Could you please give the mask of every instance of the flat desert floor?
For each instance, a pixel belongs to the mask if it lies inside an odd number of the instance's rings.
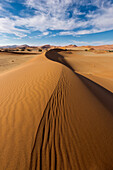
[[[113,170],[113,53],[101,53],[85,51],[75,51],[51,50],[50,51],[34,57],[25,63],[10,69],[4,68],[5,71],[0,74],[0,170],[81,170]]]
[[[0,74],[7,71],[12,69],[19,65],[24,63],[35,57],[37,57],[35,56],[40,54],[40,53],[24,52],[23,52],[19,51],[21,52],[0,52]]]

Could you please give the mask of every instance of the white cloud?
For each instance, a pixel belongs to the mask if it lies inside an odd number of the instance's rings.
[[[46,31],[47,29],[54,30],[63,30],[68,31],[67,33],[69,36],[69,31],[77,28],[81,28],[81,31],[77,31],[76,33],[72,32],[71,31],[70,35],[75,35],[88,34],[107,31],[113,29],[113,6],[110,2],[112,1],[105,0],[101,1],[102,0],[91,0],[89,4],[89,0],[81,0],[83,1],[76,0],[76,4],[75,8],[73,10],[72,16],[73,17],[69,18],[69,8],[75,1],[73,0],[45,0],[41,1],[33,0],[27,0],[25,4],[29,7],[34,8],[36,11],[36,15],[30,18],[28,23],[27,19],[24,22],[27,27],[30,27],[35,30]],[[78,7],[84,4],[97,6],[99,8],[94,12],[89,12],[89,14],[85,14],[85,12],[80,12],[79,8]],[[82,20],[77,17],[80,15],[86,15],[87,20]],[[90,25],[91,28],[89,30],[87,29]],[[62,34],[63,36],[63,33],[59,34],[61,35]]]
[[[17,21],[19,25],[24,25],[27,27],[32,29],[33,30],[46,31],[47,29],[54,30],[72,30],[76,28],[82,27],[86,27],[87,23],[86,21],[79,21],[77,16],[79,15],[83,15],[82,14],[76,7],[73,11],[73,16],[69,18],[69,6],[73,4],[73,0],[46,0],[42,1],[32,0],[27,0],[25,3],[25,5],[31,9],[32,8],[36,9],[35,10],[35,15],[29,18],[30,19],[24,18],[25,19],[20,18],[19,17]]]
[[[88,20],[87,22],[83,22],[88,26],[86,27],[90,26],[93,27],[89,29],[85,28],[87,29],[82,28],[81,30],[75,32],[73,31],[67,31],[67,32],[65,31],[60,33],[60,35],[74,35],[72,36],[79,35],[90,34],[104,32],[106,31],[113,30],[113,5],[110,4],[110,6],[104,7],[99,8],[99,9],[94,12],[91,12],[88,14],[86,16]]]
[[[44,34],[45,36],[50,34],[49,33],[47,30],[47,32],[43,32],[43,36]]]
[[[0,5],[0,11],[4,11],[4,10],[1,4]]]
[[[91,42],[86,41],[82,41],[72,40],[73,43],[79,46],[83,46],[92,45],[96,45],[94,46],[99,45],[113,44],[113,41],[89,41]]]
[[[72,31],[62,31],[64,32],[60,32],[59,35],[71,35],[75,36],[76,34],[76,32]]]
[[[0,33],[6,33],[13,34],[17,36],[22,37],[26,36],[25,32],[26,33],[28,33],[28,31],[23,29],[16,28],[16,26],[15,21],[12,20],[7,17],[3,18],[0,18]]]
[[[110,0],[80,0],[48,0],[26,0],[23,4],[29,8],[29,10],[35,9],[35,14],[28,17],[22,17],[10,15],[9,17],[4,14],[0,19],[0,33],[6,33],[13,34],[20,37],[25,36],[30,32],[35,31],[41,31],[43,36],[45,35],[45,36],[49,35],[48,29],[49,30],[57,30],[62,31],[58,34],[61,35],[74,35],[72,36],[78,35],[89,34],[107,31],[109,30],[113,30],[113,5]],[[89,11],[88,14],[80,11],[80,6],[87,5],[93,5],[97,7],[99,7],[94,11]],[[2,4],[10,2],[11,4],[12,0],[4,0],[6,1],[0,0],[3,2],[0,6],[0,11],[5,10],[3,5]],[[78,18],[82,15],[86,16],[85,17],[84,19]],[[69,17],[70,13],[69,14],[69,10],[71,10],[71,17]],[[81,29],[78,31],[72,31],[76,29],[78,29],[76,28]],[[77,3],[76,4],[73,9],[73,3]]]
[[[109,4],[108,6],[104,7],[103,6],[97,10],[96,11],[96,12],[91,13],[87,15],[87,17],[89,21],[93,28],[93,29],[90,31],[94,33],[97,32],[101,32],[111,30],[113,29],[113,4]]]
[[[64,36],[65,35],[70,35],[74,36],[88,34],[95,33],[99,32],[99,30],[92,29],[90,30],[85,30],[75,31],[77,32],[73,31],[63,31],[58,33],[58,35]],[[100,32],[101,32],[102,31],[100,31]]]

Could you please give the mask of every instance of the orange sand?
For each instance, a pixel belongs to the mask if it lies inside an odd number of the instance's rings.
[[[98,82],[93,81],[93,77],[91,80],[84,76],[86,73],[83,69],[83,64],[86,71],[87,68],[78,57],[76,60],[74,58],[75,54],[70,54],[63,51],[52,50],[44,54],[38,56],[31,61],[17,68],[0,75],[0,92],[1,96],[0,101],[0,145],[0,170],[56,170],[113,170],[113,114],[113,96],[112,92],[103,86],[98,85]],[[79,66],[77,73],[75,68]],[[109,61],[113,66],[113,62]],[[107,75],[103,78],[105,79]],[[100,75],[102,75],[102,71]],[[99,79],[100,83],[101,79]]]

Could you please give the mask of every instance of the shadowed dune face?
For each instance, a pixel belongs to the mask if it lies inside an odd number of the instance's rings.
[[[113,145],[112,141],[113,137],[112,128],[112,120],[113,122],[112,116],[96,97],[92,95],[92,93],[83,84],[80,79],[69,70],[67,68],[63,68],[62,75],[58,84],[44,111],[44,115],[41,121],[38,129],[34,147],[33,146],[31,161],[31,169],[67,169],[65,170],[72,169],[84,169],[82,170],[89,169],[100,169],[113,168],[111,161],[113,156],[112,153],[112,149]],[[78,88],[82,89],[79,92]]]
[[[113,93],[103,87],[89,79],[77,73],[76,73],[77,75],[89,89],[90,91],[91,89],[91,91],[103,104],[112,114],[113,112]]]
[[[95,94],[98,99],[109,109],[112,114],[113,112],[113,93],[103,87],[89,79],[79,73],[76,73],[76,72],[72,66],[67,62],[69,61],[65,59],[65,57],[59,54],[59,52],[63,52],[64,50],[64,54],[65,56],[65,50],[55,49],[57,50],[51,50],[46,53],[46,56],[47,58],[52,60],[55,61],[59,62],[63,64],[69,68],[73,71],[74,71],[76,75],[81,79],[79,80],[82,80],[85,85],[91,90],[93,94]],[[66,54],[70,54],[67,52],[66,50]]]
[[[45,55],[38,56],[33,60],[20,68],[0,76],[0,92],[1,96],[0,105],[1,103],[0,112],[1,136],[0,148],[1,156],[0,154],[1,170],[7,169],[8,170],[23,170],[27,169],[34,170],[85,170],[113,170],[113,154],[112,150],[113,146],[113,127],[112,102],[112,93],[82,75],[75,73],[75,70],[66,59],[65,56],[59,55],[59,52],[66,52],[62,50],[49,50]]]
[[[113,54],[111,53],[105,52],[107,53],[100,53],[98,54],[95,50],[94,52],[86,51],[72,51],[71,50],[72,54],[68,54],[65,50],[65,52],[61,51],[62,52],[58,52],[59,54],[63,56],[68,64],[77,72],[75,73],[79,73],[85,77],[86,77],[95,82],[99,84],[107,89],[113,93]]]
[[[66,66],[72,70],[73,71],[75,70],[71,67],[72,66],[67,63],[69,62],[66,62],[66,61],[63,56],[64,55],[61,55],[57,52],[61,52],[64,51],[62,52],[66,51],[62,49],[51,49],[53,50],[48,50],[50,51],[46,52],[46,54],[45,54],[48,59],[58,62]]]
[[[112,122],[113,120],[112,114],[109,113],[113,113],[113,93],[101,86],[87,78],[77,73],[71,65],[69,65],[68,60],[65,59],[65,55],[63,56],[62,56],[58,53],[61,52],[65,54],[65,51],[53,50],[52,50],[47,53],[46,54],[47,58],[51,59],[54,61],[60,62],[69,68],[73,71],[74,71],[73,82],[68,92],[67,95],[70,93],[72,97],[66,97],[65,95],[65,100],[67,99],[72,102],[65,102],[67,103],[65,106],[65,110],[68,110],[67,107],[73,108],[69,113],[71,118],[73,112],[75,122],[74,123],[79,125],[79,129],[77,126],[78,135],[80,147],[82,142],[83,146],[85,147],[79,150],[83,157],[81,158],[78,155],[78,159],[82,160],[83,158],[84,162],[80,163],[80,167],[78,169],[96,169],[112,169],[112,167],[109,163],[105,163],[103,159],[104,164],[100,161],[101,162],[98,162],[100,158],[97,156],[101,155],[101,157],[103,160],[102,156],[104,154],[105,148],[112,148],[113,146],[113,142],[111,147],[111,143],[105,146],[104,147],[104,143],[106,140],[106,134],[108,137],[108,133],[104,132],[105,128],[110,129],[111,124],[108,120],[109,123],[105,125],[104,122],[107,117],[111,116]],[[111,142],[113,139],[113,133],[112,130],[109,134],[110,140]],[[72,72],[68,78],[68,74],[66,73],[66,79],[72,80],[71,77]],[[84,143],[83,141],[81,142],[82,136],[79,135],[84,132]],[[86,140],[89,147],[88,149],[86,145],[84,145]],[[93,161],[95,160],[94,155],[96,155],[96,161],[94,164]],[[97,130],[98,128],[101,132],[99,135]],[[101,145],[104,149],[100,149],[100,144],[98,143],[101,143]],[[91,165],[93,166],[89,166],[90,164],[90,157],[92,162]],[[87,150],[87,153],[83,154],[85,149]],[[85,118],[90,122],[90,123],[86,122]],[[80,128],[82,126],[84,126],[84,130]],[[91,150],[95,148],[95,152],[95,153]],[[86,155],[90,155],[88,160]],[[90,133],[89,137],[85,134]],[[73,165],[72,167],[76,167],[77,170],[77,166]],[[100,106],[104,106],[103,110]],[[103,127],[99,124],[103,123]],[[68,119],[69,121],[69,116],[67,112],[66,113],[68,115]],[[110,156],[112,161],[113,156]],[[73,125],[73,129],[75,126],[77,125]],[[105,137],[103,140],[101,138]],[[76,134],[76,131],[73,132]],[[99,152],[98,155],[96,152]],[[95,130],[93,129],[95,126]],[[76,144],[76,140],[75,138],[75,142]],[[75,118],[80,117],[77,119]],[[74,161],[77,162],[77,160]],[[73,102],[73,107],[72,105]],[[76,153],[76,148],[75,151]],[[96,148],[95,147],[96,144]]]

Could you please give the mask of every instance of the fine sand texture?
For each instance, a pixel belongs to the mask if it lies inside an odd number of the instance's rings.
[[[33,58],[37,56],[35,55],[38,55],[38,53],[24,52],[18,51],[20,52],[0,52],[0,74],[6,71],[13,69],[15,67],[17,67],[22,64],[26,62],[27,61],[28,61]]]
[[[51,50],[41,55],[35,57],[35,58],[23,65],[10,71],[2,73],[0,76],[0,95],[1,93],[0,102],[0,170],[113,170],[113,93],[104,86],[109,83],[109,79],[104,85],[104,81],[109,73],[104,74],[104,79],[102,79],[102,69],[99,73],[99,76],[92,70],[93,77],[97,76],[98,81],[88,78],[86,72],[87,68],[84,62],[84,71],[83,68],[82,60],[79,61],[79,57],[75,60],[78,55],[73,54],[71,51],[57,50]],[[79,63],[78,71],[75,70]],[[102,80],[102,85],[98,83]],[[110,79],[112,79],[112,77],[110,73]],[[112,90],[111,85],[109,86]],[[96,63],[97,58],[95,60]]]
[[[95,50],[94,52],[86,51],[64,51],[66,52],[62,51],[58,53],[63,56],[67,62],[73,69],[76,73],[79,73],[84,76],[88,78],[101,85],[113,93],[113,53],[105,52],[99,52]]]

